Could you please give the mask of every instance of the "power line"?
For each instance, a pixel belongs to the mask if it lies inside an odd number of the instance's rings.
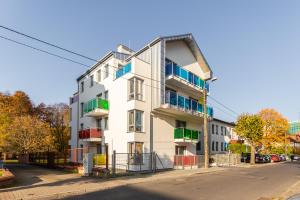
[[[0,38],[7,40],[20,45],[25,46],[27,47],[35,50],[38,51],[54,56],[59,58],[62,59],[78,64],[86,67],[90,67],[87,65],[74,60],[61,56],[57,54],[52,53],[48,51],[37,48],[18,41],[8,38],[4,36],[0,35]]]
[[[0,25],[0,28],[2,28],[15,33],[34,40],[45,44],[56,48],[67,52],[87,59],[93,61],[98,62],[97,60],[73,51],[59,46],[55,44],[52,44],[48,42],[29,35],[13,29]],[[21,45],[40,51],[59,58],[64,59],[77,64],[90,68],[90,66],[59,55],[40,49],[37,48],[23,43],[13,40],[3,36],[0,36],[2,38]],[[208,95],[208,97],[231,112],[237,115],[240,115],[232,109],[225,105],[221,103],[210,95]],[[146,76],[140,75],[132,72],[128,72],[136,76],[142,77],[148,79],[152,81],[155,81],[159,83],[162,81],[160,81]],[[112,67],[118,70],[120,68],[110,65],[110,67]],[[155,88],[155,87],[151,85],[147,85],[153,88]],[[156,88],[159,89],[161,88]]]
[[[239,115],[239,114],[227,106],[223,104],[211,96],[207,96],[215,102],[222,106],[233,113],[237,115]]]
[[[59,49],[70,53],[92,61],[96,61],[97,63],[97,60],[75,52],[64,48],[54,44],[52,44],[43,40],[37,38],[24,33],[22,33],[16,30],[0,25],[0,28],[2,28],[15,33],[23,36],[37,41],[48,45]]]

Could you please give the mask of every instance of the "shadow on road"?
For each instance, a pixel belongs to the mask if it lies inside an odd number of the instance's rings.
[[[182,198],[179,198],[175,196],[167,195],[159,193],[147,191],[133,186],[121,186],[114,188],[105,190],[86,193],[78,195],[75,195],[63,198],[65,200],[75,200],[73,199],[80,200],[99,200],[97,199],[106,200],[126,200],[126,199],[130,200],[134,199],[153,200],[182,200]]]

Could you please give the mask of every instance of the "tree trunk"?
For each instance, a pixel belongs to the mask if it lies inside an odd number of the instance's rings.
[[[255,145],[251,144],[251,151],[250,164],[254,165],[255,163]]]

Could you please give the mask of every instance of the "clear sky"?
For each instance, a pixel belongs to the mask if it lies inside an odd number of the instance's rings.
[[[300,106],[299,102],[300,48],[300,1],[255,0],[249,1],[212,0],[202,1],[164,1],[160,0],[112,1],[78,1],[68,0],[28,1],[0,0],[0,24],[37,37],[94,58],[100,58],[110,50],[114,50],[117,44],[122,43],[136,50],[158,36],[188,33],[193,34],[218,80],[211,85],[211,96],[238,113],[244,112],[255,113],[264,108],[275,108],[290,120],[299,120]],[[29,94],[32,99],[36,104],[43,102],[50,104],[58,102],[68,102],[68,98],[76,89],[76,78],[86,70],[86,68],[9,42],[0,38],[0,91],[9,91],[22,90]],[[89,65],[93,62],[68,54],[0,29],[0,35],[8,37],[53,52],[72,58]],[[234,114],[214,102],[210,101],[215,106],[216,116],[228,120],[233,120]]]

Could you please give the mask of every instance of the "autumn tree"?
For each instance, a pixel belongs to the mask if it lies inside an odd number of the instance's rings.
[[[281,149],[284,147],[285,139],[285,135],[288,130],[289,127],[288,120],[281,115],[280,113],[273,109],[263,109],[257,114],[260,116],[264,123],[263,132],[263,137],[261,142],[264,150],[267,153],[275,153],[272,151],[278,151],[275,149]]]
[[[61,103],[62,104],[56,104],[52,106],[48,107],[48,111],[50,114],[50,126],[52,135],[54,139],[54,145],[57,151],[59,152],[63,152],[65,153],[68,148],[68,143],[70,138],[69,115],[69,106],[65,104]]]
[[[47,151],[52,148],[52,143],[53,145],[52,138],[50,132],[50,128],[48,124],[41,121],[37,118],[29,115],[27,116],[16,117],[10,126],[10,134],[7,140],[8,144],[12,151],[19,153],[24,154],[35,152]]]
[[[235,131],[238,135],[246,139],[246,141],[250,144],[251,148],[251,158],[250,162],[251,164],[255,164],[255,149],[257,145],[261,140],[263,136],[263,122],[261,118],[257,115],[243,114],[238,118],[235,130]]]

